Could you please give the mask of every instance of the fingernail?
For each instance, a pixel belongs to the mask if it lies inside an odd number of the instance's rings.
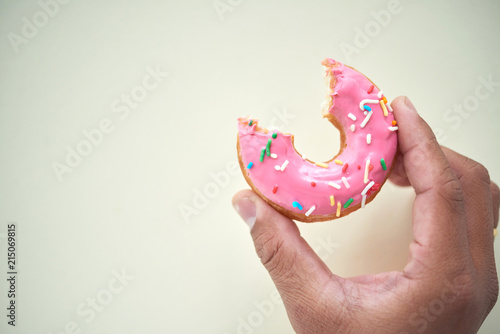
[[[246,198],[240,198],[236,203],[232,203],[235,209],[244,221],[246,222],[250,229],[252,228],[255,223],[256,219],[256,209],[255,205],[250,199]]]
[[[417,112],[416,109],[413,104],[408,97],[405,97],[405,102],[406,106],[410,108],[412,111]]]

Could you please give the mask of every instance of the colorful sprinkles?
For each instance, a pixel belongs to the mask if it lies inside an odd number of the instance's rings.
[[[370,180],[370,173],[375,167],[371,164],[369,154],[365,162],[364,171],[362,169],[362,164],[358,165],[358,161],[350,161],[353,166],[348,172],[349,164],[344,162],[340,158],[332,161],[343,168],[340,169],[345,176],[341,176],[340,180],[336,180],[327,182],[323,181],[319,181],[318,186],[315,190],[310,189],[311,193],[314,191],[322,191],[325,184],[340,191],[344,186],[346,190],[351,188],[350,181],[353,185],[353,190],[359,186],[359,177],[363,174],[363,182],[365,185],[362,191],[355,196],[351,197],[342,205],[341,201],[335,200],[336,196],[326,194],[324,200],[326,205],[327,196],[329,199],[329,203],[332,210],[336,209],[336,217],[340,217],[342,208],[347,209],[354,203],[354,197],[359,201],[359,195],[361,195],[361,208],[365,207],[368,198],[372,192],[380,190],[380,185],[373,180]],[[380,134],[381,130],[375,130],[375,124],[379,124],[380,120],[378,105],[383,113],[384,117],[388,117],[389,113],[393,111],[382,91],[378,91],[376,100],[375,93],[372,95],[374,99],[364,99],[359,103],[359,107],[364,116],[360,114],[348,113],[347,116],[352,122],[349,127],[351,132],[355,132],[357,125],[363,130],[373,117],[372,126],[368,126],[370,133],[366,133],[366,144],[371,145],[373,140],[372,133],[376,136]],[[272,140],[277,138],[278,133],[274,131],[266,135],[271,134],[272,139],[268,139],[265,147],[261,149],[259,161],[263,162],[266,156],[275,159],[279,158],[276,153],[271,153]],[[308,217],[319,208],[322,209],[322,203],[313,204],[302,198],[304,206],[310,208],[305,212],[305,216]],[[397,121],[395,120],[385,122],[388,130],[393,131],[398,131]],[[287,159],[280,165],[275,165],[275,170],[284,172],[290,162]],[[330,168],[330,163],[307,161],[319,167],[327,169]],[[292,207],[302,211],[305,207],[298,201],[292,201]],[[387,171],[387,165],[383,157],[379,161],[383,171]],[[366,91],[368,94],[372,94],[376,88],[372,83]],[[248,119],[248,126],[256,125],[259,120]],[[272,193],[276,194],[278,190],[278,184],[275,184],[272,189]],[[249,162],[246,167],[250,170],[254,167],[254,162]],[[310,181],[310,187],[316,187],[317,183],[314,181]],[[371,177],[376,179],[379,175],[373,173]],[[248,133],[253,134],[253,128],[250,128]],[[300,157],[306,161],[305,154]],[[297,169],[301,166],[291,165]],[[336,170],[333,163],[331,169]],[[375,173],[380,171],[380,169],[376,169]],[[375,144],[380,145],[379,140]],[[279,191],[284,193],[286,189]]]
[[[307,217],[311,215],[312,213],[316,208],[316,207],[314,204],[305,214]]]
[[[384,171],[387,170],[387,167],[384,159],[382,158],[380,161],[381,164]]]
[[[269,139],[266,146],[266,155],[269,157],[271,154],[270,149],[272,141],[272,139]]]
[[[346,209],[348,208],[353,201],[353,198],[350,198],[344,205],[343,207]]]
[[[299,202],[295,201],[292,203],[292,206],[300,210],[304,209],[303,208],[301,204]]]
[[[260,162],[263,162],[266,151],[266,148],[263,148],[261,151],[260,157],[259,161],[260,159]]]

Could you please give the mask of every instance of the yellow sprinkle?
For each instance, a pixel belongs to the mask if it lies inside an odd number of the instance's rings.
[[[342,161],[337,159],[336,161],[335,159],[335,163],[339,165],[343,165],[343,162]]]
[[[384,114],[384,116],[388,116],[388,112],[385,104],[383,100],[381,100],[380,103],[381,106]]]
[[[335,205],[334,196],[332,195],[331,194],[330,199],[331,206],[334,206]]]
[[[315,164],[320,167],[324,168],[328,168],[328,164],[320,162],[316,162]]]
[[[336,217],[339,217],[340,216],[341,206],[341,202],[339,202],[341,201],[337,202],[337,206]]]

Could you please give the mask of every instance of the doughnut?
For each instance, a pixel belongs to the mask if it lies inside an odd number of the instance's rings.
[[[390,106],[382,91],[366,77],[356,70],[335,60],[326,58],[322,63],[325,68],[325,77],[328,88],[328,94],[322,110],[323,117],[328,119],[339,131],[341,144],[339,153],[327,162],[315,162],[298,153],[294,146],[294,136],[277,130],[269,130],[260,126],[257,119],[246,117],[238,118],[237,150],[240,167],[247,182],[256,193],[282,214],[292,219],[304,222],[314,222],[331,220],[348,215],[372,201],[388,178],[397,154],[397,125]]]

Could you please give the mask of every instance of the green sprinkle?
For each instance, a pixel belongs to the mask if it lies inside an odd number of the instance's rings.
[[[277,138],[277,133],[276,132],[272,134],[272,138],[275,139]]]
[[[266,150],[264,147],[261,152],[260,158],[260,162],[263,162],[266,151]]]
[[[343,207],[346,209],[347,208],[348,208],[353,201],[353,198],[350,198],[344,205]]]
[[[266,152],[267,156],[270,156],[271,152],[270,153],[270,148],[272,140],[273,139],[269,139],[266,146]]]
[[[248,126],[251,126],[253,124],[253,120],[250,120],[248,124]]]
[[[387,170],[387,167],[384,159],[382,158],[380,161],[383,169],[384,171]]]

